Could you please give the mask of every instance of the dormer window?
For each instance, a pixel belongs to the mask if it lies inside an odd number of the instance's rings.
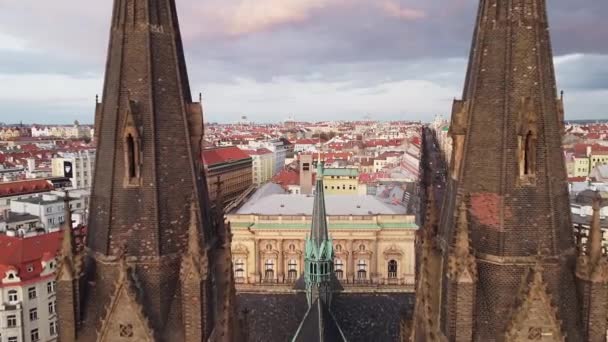
[[[27,266],[27,272],[33,272],[34,270],[33,264],[32,266],[31,264]]]
[[[11,273],[8,273],[8,277],[6,277],[10,280],[16,279],[15,278],[15,274],[13,272],[9,272]]]

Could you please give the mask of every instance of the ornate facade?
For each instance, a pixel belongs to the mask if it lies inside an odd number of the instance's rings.
[[[88,245],[84,253],[75,251],[69,235],[64,239],[57,278],[57,312],[60,324],[60,340],[65,342],[76,341],[118,342],[123,341],[185,341],[189,342],[242,340],[236,317],[230,250],[230,232],[221,215],[212,215],[200,159],[203,123],[201,104],[192,102],[174,0],[115,0],[114,5],[102,103],[97,103],[96,120],[97,159],[90,208]]]
[[[563,103],[557,95],[547,17],[546,0],[481,0],[463,97],[454,103],[450,133],[453,140],[451,175],[443,202],[440,219],[433,210],[435,201],[430,202],[430,214],[424,226],[413,328],[412,341],[606,341],[607,291],[606,258],[601,249],[601,233],[598,220],[591,232],[587,248],[576,248],[573,237],[562,147],[563,121]]]
[[[332,238],[334,254],[334,272],[344,287],[372,286],[380,288],[399,288],[404,291],[413,291],[415,267],[414,243],[417,226],[414,222],[414,217],[409,215],[384,215],[356,216],[328,216],[328,225]],[[311,222],[311,216],[250,215],[228,214],[234,235],[232,250],[237,287],[244,288],[243,284],[272,286],[294,283],[304,272],[305,242]]]

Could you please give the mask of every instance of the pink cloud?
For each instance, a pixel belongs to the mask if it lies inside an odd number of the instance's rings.
[[[413,20],[422,19],[426,17],[426,13],[424,11],[403,6],[395,0],[383,0],[379,5],[384,12],[390,16],[405,20]]]

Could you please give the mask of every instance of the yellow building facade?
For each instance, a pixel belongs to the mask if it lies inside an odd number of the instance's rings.
[[[359,172],[356,168],[329,168],[324,170],[323,180],[325,193],[329,195],[352,195],[358,193],[357,187],[359,186],[358,182]]]
[[[371,287],[379,289],[391,289],[399,291],[413,291],[415,268],[415,234],[418,228],[413,215],[378,215],[368,215],[328,216],[328,226],[335,252],[334,267],[336,276],[346,290],[362,287],[367,290]],[[302,275],[304,263],[305,239],[310,230],[311,222],[311,215],[271,215],[249,214],[229,214],[228,219],[231,224],[233,236],[232,245],[233,264],[238,289],[291,286]]]

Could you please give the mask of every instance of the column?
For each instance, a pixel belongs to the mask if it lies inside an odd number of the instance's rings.
[[[278,259],[277,266],[278,267],[277,274],[277,279],[279,283],[283,283],[284,281],[284,270],[285,272],[284,261],[283,240],[279,238],[277,245],[279,251],[278,255]]]
[[[373,245],[373,254],[372,254],[370,263],[373,265],[369,268],[371,268],[371,272],[370,276],[373,283],[379,283],[378,264],[379,259],[378,252],[378,247],[379,243],[377,234],[376,239],[372,241]]]
[[[262,282],[263,278],[264,269],[263,268],[263,263],[262,244],[262,240],[258,240],[256,244],[257,246],[257,258],[256,262],[257,268],[256,274],[257,282]]]
[[[348,243],[348,250],[349,252],[347,260],[346,271],[347,278],[348,282],[352,283],[354,282],[355,268],[355,260],[354,262],[355,256],[355,252],[353,246],[353,240],[349,240]]]

